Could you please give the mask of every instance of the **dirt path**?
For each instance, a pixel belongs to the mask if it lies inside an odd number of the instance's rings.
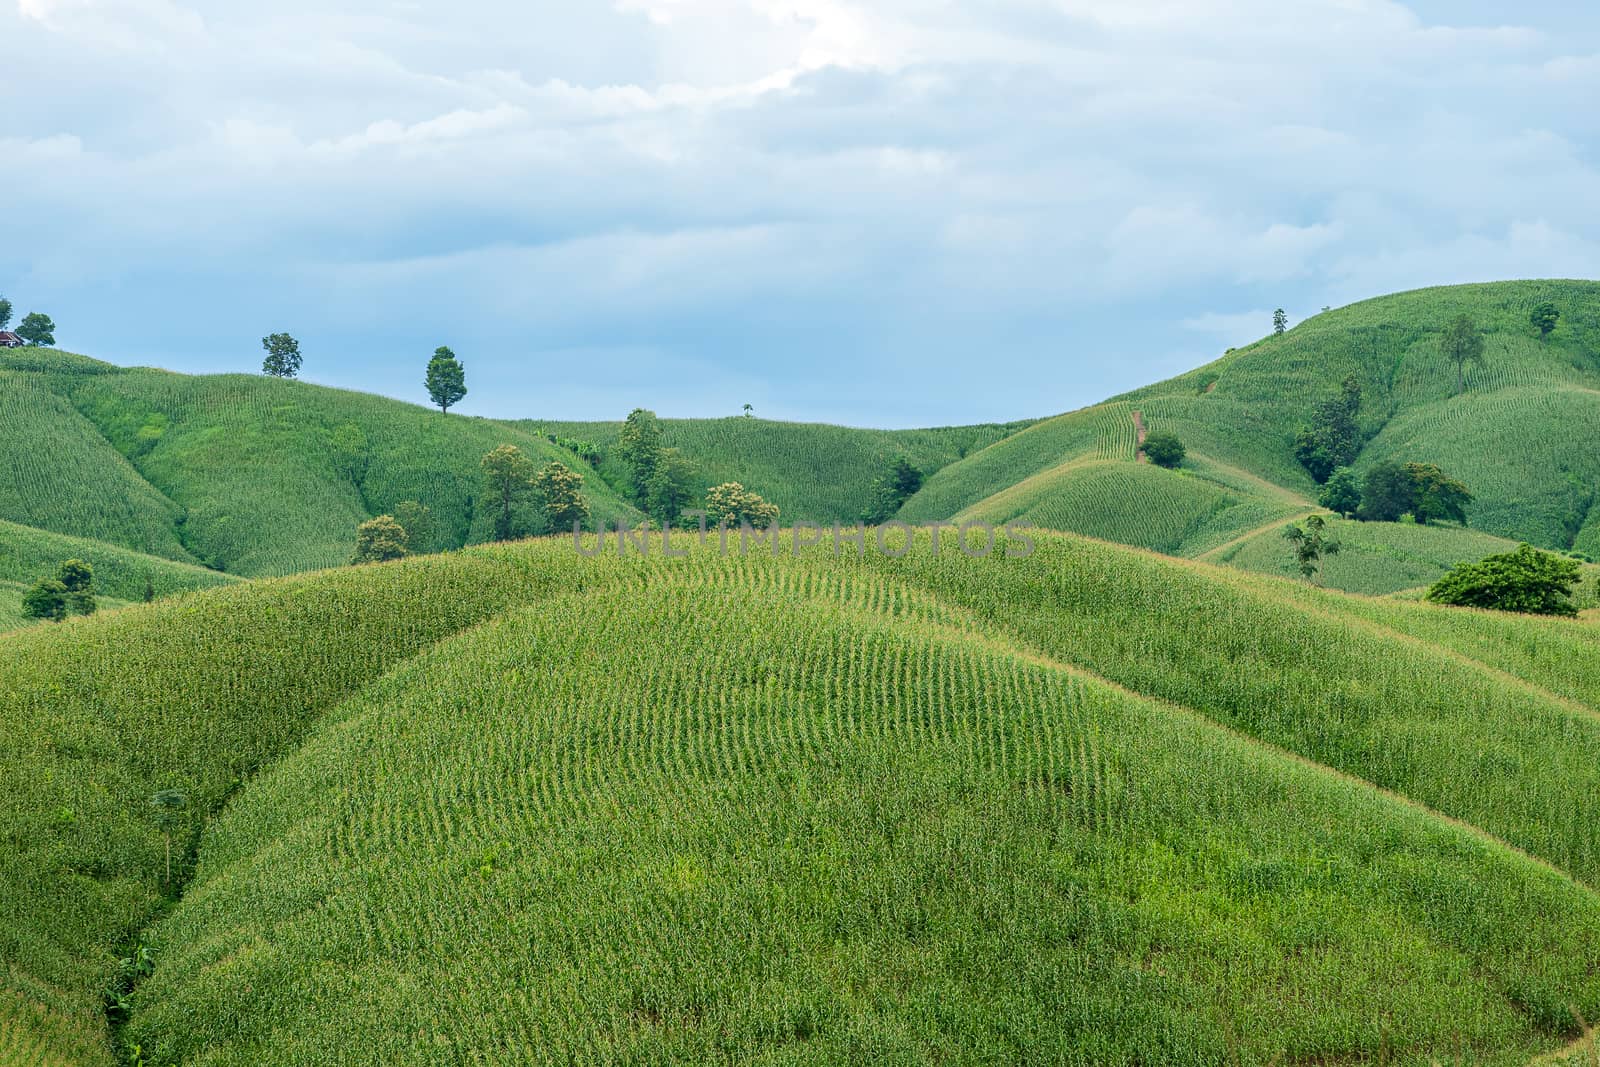
[[[1143,450],[1143,446],[1146,440],[1147,433],[1141,410],[1135,410],[1131,412],[1136,432],[1136,461],[1141,463],[1148,462]]]

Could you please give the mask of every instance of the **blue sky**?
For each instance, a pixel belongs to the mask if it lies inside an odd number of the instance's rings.
[[[261,335],[285,329],[303,341],[306,379],[423,401],[422,370],[434,345],[451,344],[468,366],[468,414],[613,419],[641,403],[667,415],[735,415],[747,401],[765,416],[903,427],[1062,412],[1198,364],[1266,332],[1276,305],[1295,317],[1397,289],[1502,277],[1600,277],[1600,9],[1563,2],[1324,0],[597,0],[236,4],[233,0],[0,0],[6,69],[0,88],[0,294],[56,317],[61,346],[113,361],[193,371],[257,370]]]

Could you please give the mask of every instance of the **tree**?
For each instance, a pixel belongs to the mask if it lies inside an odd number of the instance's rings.
[[[410,554],[408,531],[391,515],[383,514],[358,525],[355,551],[351,560],[351,564],[378,563],[404,558]]]
[[[0,295],[0,330],[4,330],[8,328],[12,318],[13,312],[13,307],[12,302]]]
[[[1311,425],[1302,428],[1296,436],[1295,456],[1318,483],[1324,483],[1338,467],[1347,466],[1359,455],[1363,442],[1358,420],[1362,397],[1362,386],[1353,375],[1343,381],[1339,395],[1319,402],[1313,410]]]
[[[69,610],[76,614],[83,615],[93,614],[98,606],[93,592],[94,574],[92,565],[76,558],[64,561],[58,568],[57,579],[66,591],[66,604]]]
[[[779,514],[779,508],[765,501],[758,495],[745,489],[739,482],[729,482],[712,488],[707,495],[705,508],[711,521],[719,525],[739,526],[745,523],[756,529],[767,529],[775,522]]]
[[[903,454],[896,456],[887,474],[876,481],[872,503],[863,512],[863,521],[868,524],[879,523],[893,516],[910,497],[920,490],[924,479],[923,473]]]
[[[1288,328],[1288,317],[1283,308],[1277,308],[1273,315],[1273,329],[1275,335],[1280,335],[1286,332]]]
[[[753,417],[753,406],[746,402],[743,406],[743,413],[745,417],[749,418]]]
[[[1147,435],[1143,448],[1146,458],[1152,463],[1163,468],[1172,469],[1178,467],[1186,456],[1186,448],[1177,436],[1169,432],[1157,432]]]
[[[1581,575],[1579,562],[1537,550],[1523,543],[1517,550],[1487,558],[1479,562],[1459,564],[1437,582],[1426,594],[1426,599],[1436,603],[1542,615],[1577,616],[1577,610],[1569,598]]]
[[[1397,521],[1411,509],[1413,484],[1410,475],[1399,462],[1385,461],[1370,468],[1364,479],[1359,517],[1366,521]]]
[[[628,470],[630,481],[630,492],[635,503],[644,504],[647,492],[647,488],[660,460],[662,449],[662,436],[658,420],[654,412],[637,407],[627,417],[618,437],[617,450]]]
[[[68,602],[68,590],[58,579],[44,578],[36,582],[23,597],[22,608],[24,616],[28,618],[45,619],[58,622],[64,620],[67,614]]]
[[[1560,312],[1553,303],[1547,301],[1541,303],[1534,308],[1530,314],[1530,322],[1539,332],[1541,340],[1547,337],[1556,327],[1560,316]]]
[[[1480,365],[1484,362],[1485,341],[1472,319],[1463,313],[1450,321],[1441,337],[1440,348],[1446,359],[1455,365],[1457,372],[1457,395],[1464,393],[1464,368],[1469,363]]]
[[[289,379],[296,378],[303,361],[298,341],[286,333],[273,333],[262,339],[262,347],[267,353],[262,366],[263,373],[272,376]]]
[[[588,505],[581,491],[583,481],[581,476],[561,463],[552,461],[540,469],[533,479],[533,487],[541,499],[545,517],[552,532],[560,533],[582,525],[588,521],[590,513]]]
[[[499,541],[511,540],[516,530],[514,523],[514,507],[531,490],[535,469],[532,463],[518,447],[509,444],[497,447],[482,458],[480,466],[489,484],[491,497],[497,511],[495,519],[495,539]]]
[[[1467,521],[1465,509],[1475,499],[1463,483],[1447,475],[1435,464],[1407,463],[1405,469],[1411,480],[1411,512],[1418,523],[1425,524],[1434,520],[1450,519],[1465,525]]]
[[[1284,536],[1292,544],[1298,569],[1307,580],[1315,584],[1321,561],[1326,556],[1337,555],[1341,550],[1341,544],[1327,535],[1325,518],[1319,515],[1312,515],[1301,524],[1292,524],[1285,529]]]
[[[33,346],[49,346],[57,343],[54,335],[55,325],[49,315],[32,311],[22,319],[15,332],[26,343]]]
[[[464,367],[449,347],[440,345],[436,350],[427,367],[425,383],[432,401],[440,407],[442,413],[447,413],[450,406],[459,402],[467,393],[464,381]]]
[[[692,464],[676,448],[664,448],[659,453],[655,468],[646,485],[644,505],[647,514],[659,521],[664,529],[677,519],[683,508],[693,499],[694,493],[692,486],[695,472]]]
[[[1332,473],[1318,499],[1319,505],[1345,518],[1352,518],[1359,512],[1362,497],[1360,485],[1353,471],[1346,467],[1340,467]]]
[[[408,550],[413,554],[422,554],[436,550],[437,529],[433,511],[416,500],[405,500],[396,504],[392,510],[392,515],[406,533]]]

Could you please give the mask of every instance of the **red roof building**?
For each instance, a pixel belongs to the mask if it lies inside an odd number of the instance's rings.
[[[0,331],[0,348],[15,348],[22,347],[26,344],[16,333],[8,331]]]

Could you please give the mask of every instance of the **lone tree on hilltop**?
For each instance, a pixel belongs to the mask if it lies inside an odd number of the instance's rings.
[[[1144,453],[1151,463],[1167,469],[1175,469],[1181,464],[1186,455],[1186,448],[1175,434],[1168,432],[1156,432],[1148,435],[1143,446]]]
[[[507,444],[497,447],[482,458],[480,466],[489,484],[491,498],[497,509],[495,520],[495,539],[499,541],[511,540],[516,530],[514,523],[514,509],[532,488],[535,469],[532,463],[517,446]]]
[[[1437,582],[1426,594],[1426,599],[1436,603],[1524,613],[1573,617],[1579,613],[1569,598],[1581,575],[1579,562],[1537,550],[1526,543],[1513,552],[1492,556],[1478,562],[1458,565]]]
[[[467,393],[464,377],[464,367],[449,347],[440,345],[435,351],[427,367],[425,383],[432,401],[440,407],[442,413],[448,412],[449,407],[459,402]]]
[[[302,364],[302,357],[298,341],[287,333],[273,333],[262,339],[262,346],[267,354],[263,361],[262,370],[267,375],[288,379],[295,379]]]
[[[539,495],[547,522],[552,532],[559,532],[580,527],[587,522],[590,513],[588,504],[581,491],[583,481],[581,476],[561,463],[552,461],[539,470],[533,479],[533,489]]]
[[[4,330],[8,328],[11,321],[14,309],[12,303],[4,297],[0,295],[0,330]]]
[[[1273,314],[1273,330],[1275,335],[1280,335],[1286,332],[1288,328],[1288,317],[1284,309],[1278,307]]]
[[[363,522],[358,526],[356,546],[351,562],[355,564],[383,562],[404,558],[409,555],[409,533],[393,516],[385,514]]]
[[[33,346],[50,346],[56,343],[54,332],[56,327],[49,315],[32,311],[22,319],[15,332],[26,343]]]
[[[1530,322],[1539,332],[1541,340],[1547,337],[1556,327],[1560,317],[1560,312],[1553,303],[1547,301],[1541,303],[1534,308],[1530,314]]]
[[[1298,569],[1307,580],[1315,584],[1322,559],[1326,556],[1337,555],[1341,550],[1341,544],[1326,534],[1326,520],[1321,515],[1311,515],[1301,524],[1292,524],[1285,529],[1284,536],[1292,545]]]
[[[1440,347],[1445,358],[1455,365],[1457,372],[1457,395],[1464,393],[1464,368],[1469,363],[1480,365],[1484,362],[1485,340],[1470,317],[1462,313],[1447,325],[1441,340]]]

